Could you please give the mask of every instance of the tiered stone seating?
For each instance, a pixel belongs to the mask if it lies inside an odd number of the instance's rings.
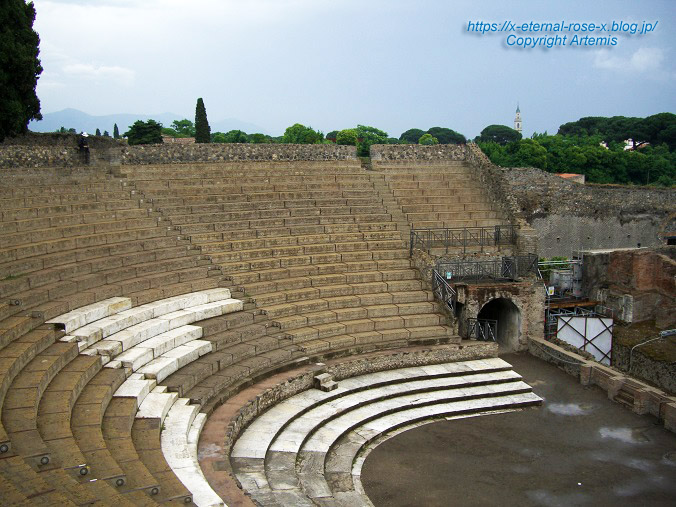
[[[486,411],[502,410],[539,404],[541,400],[504,361],[497,358],[392,370],[345,379],[339,382],[338,388],[328,392],[312,389],[286,399],[265,412],[251,423],[235,443],[230,456],[234,473],[244,489],[261,505],[364,505],[369,503],[355,489],[352,480],[352,468],[360,451],[374,439],[393,429],[435,417],[450,417],[478,415]]]
[[[445,161],[441,162],[417,162],[413,165],[405,162],[378,162],[376,169],[383,172],[387,184],[400,206],[408,221],[415,228],[441,228],[490,227],[508,223],[477,181],[471,175],[471,169],[464,161]]]
[[[357,161],[340,163],[263,163],[152,167],[122,168],[126,175],[165,218],[219,265],[232,285],[251,298],[278,331],[274,338],[299,347],[308,355],[360,347],[410,343],[422,340],[456,340],[433,304],[432,294],[423,290],[416,271],[412,269],[401,235],[376,190],[370,174],[362,169]]]
[[[459,342],[411,265],[400,225],[381,195],[383,175],[364,171],[356,161],[303,163],[258,163],[122,167],[116,178],[93,169],[8,171],[0,184],[3,194],[0,204],[0,481],[10,501],[65,505],[101,502],[125,505],[152,505],[158,502],[218,504],[196,465],[196,443],[206,414],[234,392],[273,372],[308,362],[310,357],[339,357],[357,352],[418,344]],[[228,289],[216,289],[225,282],[243,302],[222,304]],[[190,450],[186,457],[171,452],[173,441]],[[207,296],[182,296],[197,291]]]
[[[57,315],[117,295],[112,306],[124,300],[114,311],[195,290],[215,288],[220,282],[220,271],[153,211],[131,185],[93,168],[22,170],[3,169],[0,204],[0,428],[0,480],[7,488],[3,500],[65,505],[101,502],[128,505],[156,504],[149,496],[159,482],[153,477],[122,470],[103,443],[105,438],[115,438],[104,412],[112,394],[126,378],[124,369],[103,368],[109,357],[78,354],[88,343],[71,339],[61,340],[74,323],[58,326],[44,322]],[[86,325],[93,316],[80,316]]]
[[[69,312],[47,322],[69,333],[39,353],[16,375],[7,392],[2,412],[2,422],[13,447],[1,464],[13,463],[4,477],[9,480],[23,469],[25,474],[34,473],[40,497],[57,490],[77,504],[101,501],[126,505],[154,505],[156,500],[192,503],[192,494],[179,480],[163,458],[157,455],[159,435],[144,431],[148,416],[160,421],[171,408],[166,407],[156,414],[149,405],[139,413],[140,422],[134,438],[134,424],[138,409],[152,390],[155,398],[167,388],[156,388],[159,369],[144,370],[156,361],[163,360],[161,369],[166,369],[170,361],[176,370],[210,350],[210,342],[198,340],[200,327],[189,324],[205,318],[241,310],[242,302],[231,299],[229,289],[211,289],[166,299],[131,308],[130,298],[116,297]],[[200,426],[196,424],[189,436],[195,448]]]
[[[209,280],[208,271],[214,267],[172,229],[168,228],[127,183],[96,172],[64,177],[56,170],[46,169],[23,177],[18,171],[3,171],[3,180],[0,184],[4,197],[0,204],[2,212],[0,254],[0,320],[30,309],[47,318],[95,301],[115,295],[126,294],[137,304],[172,295],[217,286],[216,280]]]

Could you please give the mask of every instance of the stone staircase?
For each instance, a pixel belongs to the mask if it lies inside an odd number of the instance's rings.
[[[339,163],[258,163],[167,166],[139,166],[121,169],[159,213],[221,268],[234,293],[255,305],[259,322],[267,318],[268,335],[300,348],[307,355],[323,354],[345,350],[395,346],[429,341],[458,343],[459,339],[445,323],[445,317],[437,312],[432,293],[425,291],[417,272],[411,267],[405,239],[389,211],[394,206],[390,196],[386,206],[379,193],[383,188],[383,176],[363,170],[358,161]]]
[[[256,419],[241,433],[230,454],[231,465],[237,480],[254,501],[262,505],[370,505],[368,499],[353,482],[354,467],[360,455],[374,440],[391,431],[430,419],[474,416],[490,412],[539,405],[541,401],[503,359],[489,359],[413,367],[368,374],[341,380],[336,388],[329,391],[312,389],[288,398],[269,409]]]
[[[3,170],[0,218],[0,485],[7,504],[74,505],[104,504],[135,505],[219,503],[200,479],[194,451],[205,416],[239,390],[271,374],[319,359],[389,348],[439,344],[460,348],[460,343],[409,262],[402,212],[385,186],[385,177],[350,162],[238,163],[125,167],[114,176],[93,168]],[[242,303],[229,310],[189,294],[231,294]],[[170,449],[177,440],[193,454],[177,455]],[[343,386],[325,378],[327,395]]]
[[[398,228],[409,233],[411,228],[417,229],[430,228],[449,228],[453,229],[491,227],[499,225],[508,225],[509,221],[498,211],[498,207],[483,190],[480,184],[472,174],[472,168],[464,161],[445,160],[447,161],[380,161],[374,164],[374,170],[383,178],[378,184],[379,193],[386,201],[398,223]],[[432,250],[436,254],[443,254],[463,252],[462,248]],[[475,252],[476,248],[471,247],[463,251]],[[493,251],[484,246],[483,251]]]

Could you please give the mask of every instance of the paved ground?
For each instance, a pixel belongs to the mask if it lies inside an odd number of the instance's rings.
[[[592,505],[596,506],[643,505],[649,506],[676,505],[676,435],[659,426],[653,417],[637,415],[608,399],[599,388],[579,386],[575,379],[555,367],[526,354],[502,355],[545,402],[542,407],[516,412],[434,423],[404,432],[376,447],[367,458],[362,471],[362,483],[376,507],[473,505],[534,505],[551,506]]]

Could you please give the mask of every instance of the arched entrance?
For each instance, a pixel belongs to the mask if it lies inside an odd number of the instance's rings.
[[[478,314],[477,319],[488,319],[497,321],[497,340],[500,346],[510,350],[519,350],[519,339],[521,331],[521,313],[519,309],[511,300],[504,298],[496,298],[485,304]]]

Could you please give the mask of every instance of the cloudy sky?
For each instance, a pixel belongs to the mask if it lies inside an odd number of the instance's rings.
[[[408,128],[450,127],[472,138],[491,123],[512,125],[517,101],[522,111],[525,135],[544,131],[555,132],[560,124],[586,116],[645,116],[665,111],[676,112],[676,0],[513,0],[189,0],[35,0],[43,72],[37,89],[44,114],[72,107],[93,115],[121,113],[147,114],[173,112],[193,120],[196,98],[203,96],[210,121],[233,118],[259,125],[272,135],[280,135],[288,125],[299,122],[326,132],[363,124],[376,126],[397,137]],[[573,46],[527,49],[507,46],[506,33],[477,34],[466,31],[469,22],[593,22],[599,24],[621,21],[638,24],[659,22],[654,32],[643,34],[596,34],[617,36],[617,45],[602,48]],[[515,35],[541,37],[541,32]]]

